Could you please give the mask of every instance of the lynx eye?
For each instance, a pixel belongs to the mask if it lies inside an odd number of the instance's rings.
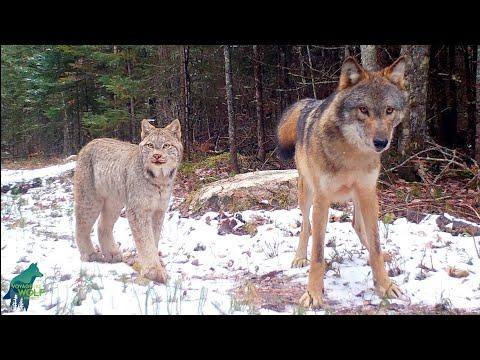
[[[386,108],[386,114],[392,114],[394,110],[394,108],[389,106],[389,107]]]
[[[359,110],[362,114],[368,115],[368,111],[367,107],[363,106],[361,106],[360,105]]]
[[[162,148],[165,149],[169,149],[173,146],[169,144],[168,144],[164,144]]]
[[[154,147],[155,146],[151,143],[148,143],[144,145],[150,149],[153,149]]]

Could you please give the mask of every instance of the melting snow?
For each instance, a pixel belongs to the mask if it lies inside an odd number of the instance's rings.
[[[245,211],[240,213],[245,221],[255,216],[268,219],[268,223],[258,226],[256,235],[217,235],[218,213],[208,212],[198,219],[182,218],[176,210],[167,214],[159,248],[170,279],[166,286],[149,282],[141,284],[134,269],[126,264],[81,263],[74,239],[74,221],[71,180],[57,178],[41,187],[31,189],[24,195],[2,194],[1,255],[2,298],[8,288],[9,281],[32,262],[36,262],[44,276],[35,281],[46,289],[46,294],[31,300],[27,314],[240,314],[247,313],[276,314],[292,314],[300,310],[292,303],[280,311],[264,308],[253,309],[236,301],[233,290],[253,276],[260,276],[274,271],[292,279],[283,286],[307,286],[308,268],[294,269],[290,267],[298,241],[301,217],[299,209],[268,211]],[[398,275],[391,278],[405,291],[411,305],[433,305],[447,303],[453,308],[465,309],[470,312],[480,312],[480,261],[475,248],[472,236],[456,236],[440,231],[435,222],[437,215],[431,215],[419,224],[411,223],[402,218],[389,225],[379,223],[383,248],[395,254],[394,261],[386,267]],[[327,260],[338,259],[325,274],[325,302],[336,308],[346,308],[382,302],[374,293],[367,251],[363,249],[350,223],[332,222],[327,227],[325,254]],[[1,184],[58,176],[75,167],[73,163],[33,170],[1,170]],[[114,235],[125,254],[135,249],[127,220],[121,216],[115,225]],[[468,271],[468,276],[463,278],[450,277],[446,270],[449,266]],[[93,242],[98,243],[95,229],[92,233]],[[342,215],[339,211],[331,210],[332,215]],[[406,304],[398,299],[390,303]],[[323,313],[307,310],[306,314]]]

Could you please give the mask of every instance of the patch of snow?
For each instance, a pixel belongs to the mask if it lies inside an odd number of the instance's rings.
[[[257,307],[239,302],[232,291],[255,276],[279,271],[291,280],[285,282],[284,287],[300,286],[306,289],[309,267],[294,269],[290,267],[297,246],[301,220],[300,209],[270,211],[262,210],[240,212],[245,221],[258,217],[267,219],[263,225],[258,225],[256,235],[218,235],[218,212],[209,212],[197,219],[181,217],[178,211],[169,212],[166,216],[159,248],[170,279],[166,286],[151,282],[139,283],[136,271],[125,263],[111,264],[81,262],[74,238],[74,217],[71,181],[54,181],[20,195],[2,194],[1,251],[1,268],[2,282],[8,282],[32,262],[36,262],[44,276],[35,280],[46,289],[46,293],[38,298],[31,299],[27,314],[291,314],[299,312],[296,304],[288,304],[283,312]],[[435,221],[437,216],[432,214],[417,225],[402,218],[389,225],[378,222],[383,249],[395,253],[394,262],[387,265],[387,270],[397,269],[400,274],[391,278],[405,291],[411,305],[433,305],[448,302],[452,307],[476,312],[480,311],[480,262],[471,236],[456,236],[440,231]],[[328,262],[337,259],[325,275],[325,303],[334,304],[332,308],[361,306],[366,302],[378,305],[381,301],[374,291],[371,270],[367,263],[369,254],[362,246],[349,222],[332,222],[327,225],[325,256]],[[74,162],[44,169],[16,171],[2,170],[2,184],[42,177],[54,177],[74,167]],[[121,216],[114,226],[114,236],[124,253],[134,250],[135,246],[127,220]],[[446,270],[449,266],[469,271],[466,278],[451,278]],[[343,212],[331,209],[330,215],[341,216]],[[91,238],[98,245],[95,226]],[[322,314],[326,311],[309,311],[305,314]],[[405,304],[400,299],[390,303]]]
[[[75,168],[75,161],[64,164],[58,165],[42,168],[31,170],[9,170],[7,169],[1,170],[1,184],[2,186],[14,183],[28,181],[32,180],[36,178],[40,178],[44,179],[53,177],[58,176],[66,172]]]

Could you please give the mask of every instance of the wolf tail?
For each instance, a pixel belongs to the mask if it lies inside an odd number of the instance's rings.
[[[300,112],[298,111],[301,106],[299,103],[296,103],[291,106],[283,113],[277,128],[276,136],[278,145],[278,154],[281,160],[289,160],[293,158],[295,153],[295,147],[297,140],[297,125],[299,118]]]

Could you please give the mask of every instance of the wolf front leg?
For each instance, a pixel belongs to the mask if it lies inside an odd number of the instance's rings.
[[[141,270],[141,275],[151,280],[165,283],[167,279],[167,274],[160,261],[155,244],[154,234],[152,220],[152,215],[153,214],[132,209],[127,209],[127,216],[138,253]]]
[[[357,189],[357,194],[366,232],[368,244],[370,266],[371,266],[373,274],[375,288],[377,293],[380,297],[397,298],[401,296],[402,292],[398,286],[389,278],[385,267],[383,255],[380,243],[378,227],[378,217],[379,209],[375,186],[372,188],[361,188]]]
[[[325,264],[324,257],[324,243],[326,227],[328,219],[328,211],[330,202],[324,194],[315,194],[313,202],[312,231],[312,252],[309,275],[307,290],[300,300],[300,304],[305,307],[320,308],[323,303],[322,297],[323,296]]]

